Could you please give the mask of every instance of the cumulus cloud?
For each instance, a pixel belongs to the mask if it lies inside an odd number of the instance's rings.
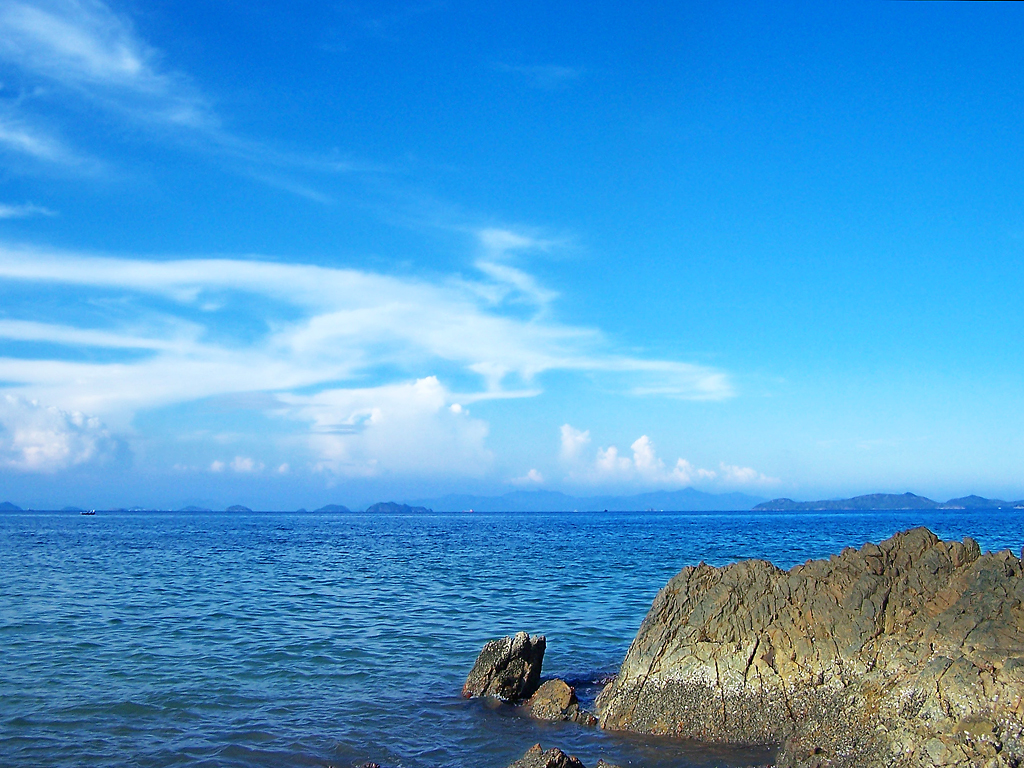
[[[264,467],[264,464],[256,462],[253,458],[249,457],[237,456],[230,462],[230,468],[237,473],[247,474],[261,471]]]
[[[53,472],[75,466],[106,462],[118,453],[119,444],[104,427],[100,420],[77,411],[68,412],[52,406],[41,406],[37,401],[6,395],[0,401],[0,464],[13,469],[30,472]]]
[[[664,462],[656,456],[653,444],[646,435],[642,435],[631,446],[633,453],[633,466],[641,477],[650,478],[660,477],[665,471]]]
[[[657,454],[653,441],[646,435],[641,436],[630,445],[631,455],[622,455],[616,446],[599,447],[595,454],[587,454],[585,450],[590,441],[589,432],[583,432],[565,424],[561,429],[561,458],[569,473],[567,480],[592,484],[639,484],[647,486],[679,487],[694,484],[731,486],[744,485],[769,485],[780,482],[752,469],[721,463],[720,472],[695,466],[683,458],[678,458],[670,468]]]
[[[715,471],[702,468],[695,467],[688,461],[682,458],[679,458],[672,470],[673,477],[679,484],[689,484],[697,482],[705,482],[714,480],[717,475]]]
[[[309,444],[315,458],[317,470],[348,477],[371,477],[396,472],[414,475],[480,475],[490,468],[493,458],[485,444],[488,428],[487,423],[470,417],[464,409],[454,410],[450,407],[452,395],[435,376],[429,376],[413,382],[362,389],[329,389],[313,395],[280,394],[278,415],[308,423],[310,432]]]
[[[765,475],[752,468],[721,463],[720,466],[722,479],[725,483],[735,485],[746,485],[765,486],[776,485],[781,481],[777,478],[773,478]]]
[[[632,479],[633,471],[633,465],[629,458],[620,456],[617,447],[613,445],[606,448],[599,448],[594,466],[598,477],[605,481],[616,481]]]
[[[544,478],[542,473],[535,468],[531,468],[524,476],[513,478],[510,482],[515,485],[522,486],[536,486],[544,483]]]
[[[570,462],[575,462],[580,456],[585,447],[590,443],[590,435],[589,431],[585,431],[577,430],[567,423],[560,428],[561,438],[561,446],[560,455],[563,461]]]

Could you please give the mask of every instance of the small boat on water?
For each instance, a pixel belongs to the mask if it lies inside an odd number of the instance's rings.
[[[96,514],[96,510],[90,510],[86,511],[84,510],[79,513],[82,515],[94,515]]]

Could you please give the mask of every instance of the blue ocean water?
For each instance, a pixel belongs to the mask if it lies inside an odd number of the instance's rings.
[[[716,565],[747,557],[763,557],[785,567],[924,524],[944,538],[975,537],[985,549],[1022,549],[1024,523],[1019,512],[921,512],[812,514],[692,513],[527,513],[384,516],[302,513],[99,513],[93,517],[62,513],[6,513],[0,516],[0,766],[357,766],[370,760],[394,768],[502,768],[536,742],[563,748],[591,766],[600,758],[626,766],[736,766],[768,762],[771,753],[626,737],[569,724],[541,724],[458,695],[465,676],[484,641],[522,629],[549,637],[543,674],[576,681],[585,700],[597,693],[596,681],[614,673],[657,590],[682,567],[702,560]]]

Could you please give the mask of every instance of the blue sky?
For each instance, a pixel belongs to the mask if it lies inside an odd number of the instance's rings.
[[[904,3],[632,7],[546,3],[497,8],[455,2],[292,4],[1,0],[0,15],[0,472],[4,496],[22,505],[301,506],[540,488],[587,494],[683,487],[804,498],[907,489],[940,498],[967,493],[1024,498],[1022,321],[1024,17],[1018,7]]]

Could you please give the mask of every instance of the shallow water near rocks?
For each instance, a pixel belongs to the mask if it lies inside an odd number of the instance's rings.
[[[570,724],[541,724],[523,718],[513,710],[459,698],[460,687],[484,641],[522,629],[549,637],[543,675],[571,679],[586,703],[600,690],[596,682],[614,673],[658,589],[682,567],[702,561],[717,565],[754,556],[786,567],[925,524],[942,538],[975,537],[984,550],[1008,548],[1019,554],[1024,538],[1020,511],[979,512],[805,513],[525,513],[388,516],[300,513],[99,513],[93,517],[62,513],[3,513],[0,523],[0,766],[356,766],[370,760],[392,768],[463,767],[502,768],[536,742],[562,748],[592,767],[599,757],[627,767],[742,766],[770,762],[770,750],[738,750],[611,734]]]

